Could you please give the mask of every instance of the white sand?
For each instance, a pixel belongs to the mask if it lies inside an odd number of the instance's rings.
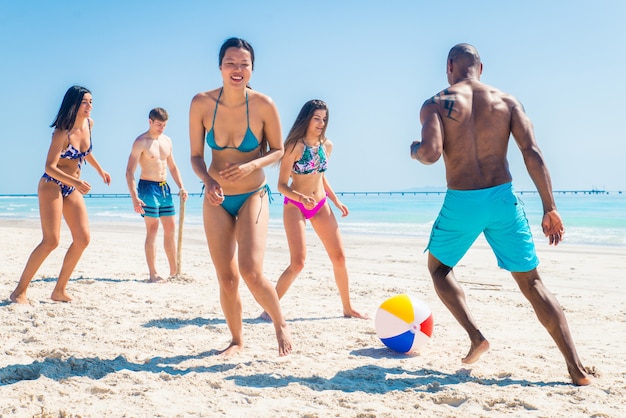
[[[201,227],[186,227],[183,257],[184,278],[165,284],[148,284],[143,249],[144,229],[141,223],[121,225],[92,224],[92,241],[72,277],[67,291],[76,299],[72,304],[53,303],[49,299],[70,235],[64,226],[61,245],[46,261],[31,284],[28,295],[34,306],[13,305],[7,301],[28,256],[41,237],[38,221],[0,222],[2,267],[0,274],[0,344],[0,417],[192,417],[199,416],[300,417],[475,417],[479,416],[594,417],[626,417],[626,319],[624,274],[625,248],[575,247],[564,243],[555,249],[538,242],[543,280],[564,307],[583,364],[596,368],[600,376],[588,387],[572,386],[562,357],[508,273],[497,268],[493,254],[479,242],[461,262],[456,271],[465,288],[474,314],[492,347],[476,364],[464,367],[460,362],[470,345],[467,337],[435,294],[427,272],[423,240],[403,237],[345,237],[354,307],[374,317],[380,302],[398,293],[412,293],[428,303],[435,318],[434,338],[413,357],[389,351],[376,336],[373,320],[343,319],[330,264],[318,239],[310,234],[307,265],[281,303],[297,349],[289,356],[279,358],[272,325],[256,319],[261,311],[242,282],[246,352],[229,360],[213,355],[231,341],[218,300],[218,288]],[[288,260],[287,244],[282,232],[270,232],[264,269],[274,283]],[[162,248],[157,256],[161,273],[168,272]]]

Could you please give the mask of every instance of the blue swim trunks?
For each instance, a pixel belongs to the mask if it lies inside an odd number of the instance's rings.
[[[140,179],[138,186],[138,198],[143,201],[146,206],[143,207],[145,213],[142,216],[157,218],[165,216],[175,216],[175,209],[169,185],[165,182],[159,182]]]
[[[482,232],[497,257],[498,266],[511,272],[525,272],[535,269],[539,264],[530,228],[523,208],[523,204],[514,193],[511,182],[490,188],[477,190],[447,190],[443,205],[433,226],[427,250],[444,265],[453,267],[458,263]]]

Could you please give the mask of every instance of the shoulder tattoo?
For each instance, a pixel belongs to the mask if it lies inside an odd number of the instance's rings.
[[[457,121],[453,116],[454,108],[456,101],[456,94],[452,93],[447,89],[445,89],[434,96],[427,100],[427,103],[442,106],[445,111],[446,109],[445,115],[447,118]]]

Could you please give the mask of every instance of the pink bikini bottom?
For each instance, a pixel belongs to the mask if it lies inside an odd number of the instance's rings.
[[[326,196],[320,200],[316,206],[311,209],[306,208],[303,203],[294,200],[287,197],[284,198],[284,205],[291,203],[300,209],[301,213],[304,215],[305,219],[310,219],[323,207],[326,202]]]

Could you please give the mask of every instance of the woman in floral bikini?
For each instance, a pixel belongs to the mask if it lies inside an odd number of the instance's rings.
[[[66,293],[66,287],[71,275],[90,239],[87,211],[83,196],[91,191],[91,185],[80,177],[82,164],[86,161],[97,171],[107,185],[112,181],[110,175],[102,169],[92,153],[91,133],[93,122],[90,116],[92,108],[92,95],[88,89],[78,86],[72,86],[67,90],[58,113],[51,127],[55,127],[46,160],[45,171],[39,182],[38,191],[41,224],[43,236],[41,243],[31,253],[17,286],[10,296],[10,300],[15,303],[28,304],[26,291],[34,275],[50,253],[58,246],[61,232],[61,219],[64,218],[72,234],[72,242],[67,251],[54,289],[51,295],[52,301],[69,302],[73,299]]]
[[[328,166],[328,159],[332,151],[332,143],[325,136],[328,119],[328,108],[325,102],[318,100],[311,100],[304,104],[285,141],[285,152],[281,160],[278,187],[279,192],[284,195],[284,204],[283,219],[290,252],[290,264],[281,275],[276,285],[276,289],[279,299],[283,296],[303,268],[306,258],[306,242],[305,237],[306,219],[310,220],[312,227],[322,242],[332,263],[335,279],[342,302],[344,316],[368,319],[368,315],[363,315],[352,308],[350,300],[348,275],[343,245],[336,218],[326,200],[332,201],[345,217],[349,214],[348,208],[337,198],[324,174]],[[272,318],[264,311],[262,317],[268,320]]]

